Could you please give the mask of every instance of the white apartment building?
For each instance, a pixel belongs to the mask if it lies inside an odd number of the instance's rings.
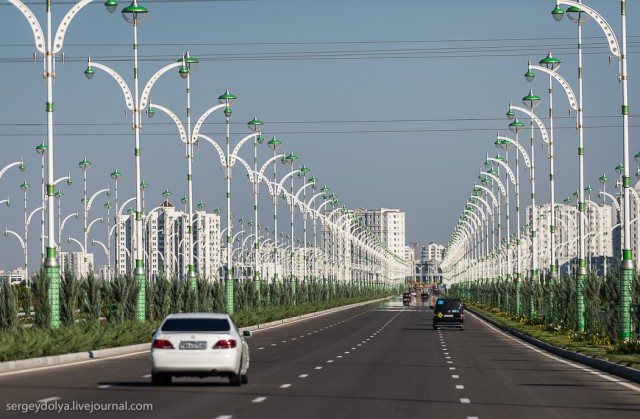
[[[220,216],[202,211],[196,211],[194,214],[194,252],[196,269],[199,274],[207,278],[213,279],[217,279],[219,270],[221,266],[220,261],[221,248],[219,236],[220,234]]]
[[[155,278],[161,271],[169,277],[176,275],[181,278],[185,278],[188,271],[190,249],[186,237],[186,227],[188,223],[188,214],[175,208],[169,201],[165,201],[157,210],[146,215],[143,221],[144,251],[145,264],[149,277]],[[194,262],[197,274],[212,279],[217,279],[220,266],[220,216],[202,211],[195,211],[193,217],[194,224],[193,235]],[[117,269],[118,274],[124,274],[134,268],[135,259],[135,237],[133,225],[133,214],[117,216],[118,225],[116,238]]]
[[[27,274],[27,270],[24,268],[17,268],[10,271],[0,270],[0,280],[9,280],[11,284],[16,284],[21,282],[21,281],[29,279]]]
[[[611,233],[612,227],[612,207],[608,205],[598,205],[589,201],[585,210],[585,254],[588,266],[598,269],[597,264],[601,264],[603,258],[613,258],[613,242]],[[571,266],[569,262],[578,256],[578,211],[575,205],[557,205],[555,210],[556,226],[555,242],[557,262],[562,273],[568,273]],[[536,232],[537,248],[539,252],[538,269],[544,269],[550,265],[550,204],[536,206]],[[522,237],[521,242],[522,250],[526,255],[530,251],[531,241],[529,237]],[[526,223],[530,218],[531,206],[527,206],[526,211]]]
[[[420,260],[425,261],[433,261],[440,262],[442,259],[445,247],[445,246],[436,243],[432,242],[425,246],[421,246],[421,251]]]
[[[94,266],[94,257],[93,253],[75,252],[60,252],[60,273],[63,274],[67,269],[69,270],[79,277],[85,277]]]
[[[359,209],[354,209],[354,214],[361,219],[372,232],[380,237],[383,243],[385,243],[390,251],[401,257],[405,257],[405,213],[397,209],[380,208],[375,210]]]

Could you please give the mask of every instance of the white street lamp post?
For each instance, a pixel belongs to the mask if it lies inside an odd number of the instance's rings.
[[[173,68],[181,66],[183,62],[172,63],[162,68],[150,77],[140,96],[139,90],[138,69],[138,50],[137,25],[146,19],[148,12],[146,8],[138,5],[137,0],[133,0],[130,6],[123,8],[121,14],[125,21],[133,24],[134,76],[134,87],[133,96],[130,89],[122,77],[108,66],[88,61],[88,66],[84,73],[87,78],[91,79],[95,75],[94,67],[105,71],[117,81],[124,95],[127,108],[131,111],[134,131],[134,155],[136,170],[135,186],[136,190],[136,207],[134,221],[134,230],[135,244],[134,248],[135,266],[133,274],[139,286],[136,308],[136,317],[138,321],[144,321],[146,316],[146,285],[142,223],[143,215],[140,182],[141,184],[141,172],[140,161],[141,151],[140,147],[141,111],[147,107],[151,89],[160,76]],[[118,4],[113,0],[109,0],[115,8]]]

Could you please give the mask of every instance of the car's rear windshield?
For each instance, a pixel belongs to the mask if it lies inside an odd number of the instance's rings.
[[[439,309],[449,310],[450,309],[459,309],[461,305],[461,303],[459,300],[455,300],[439,299],[436,304],[436,308]]]
[[[167,319],[162,326],[161,330],[165,332],[189,332],[193,331],[208,332],[226,332],[230,330],[230,325],[228,319],[195,318],[185,318],[179,319]]]

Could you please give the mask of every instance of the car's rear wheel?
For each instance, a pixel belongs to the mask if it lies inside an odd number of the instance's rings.
[[[242,374],[241,377],[241,383],[244,384],[248,384],[248,378],[247,374]]]
[[[165,386],[170,385],[172,381],[172,377],[170,374],[162,373],[153,373],[152,371],[151,377],[153,386]]]
[[[234,373],[229,376],[229,382],[231,386],[240,386],[242,383],[242,376],[241,372],[242,368],[242,360],[241,360],[238,368],[238,372]]]

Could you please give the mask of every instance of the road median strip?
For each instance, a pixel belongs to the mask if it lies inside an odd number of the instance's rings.
[[[145,343],[90,351],[57,355],[26,359],[0,362],[0,374],[2,373],[33,369],[68,364],[72,364],[78,362],[130,354],[147,351],[150,347],[150,343]],[[365,305],[373,304],[382,301],[387,300],[389,297],[357,303],[288,318],[257,325],[242,328],[241,330],[256,331],[264,330],[286,324],[336,312]]]

